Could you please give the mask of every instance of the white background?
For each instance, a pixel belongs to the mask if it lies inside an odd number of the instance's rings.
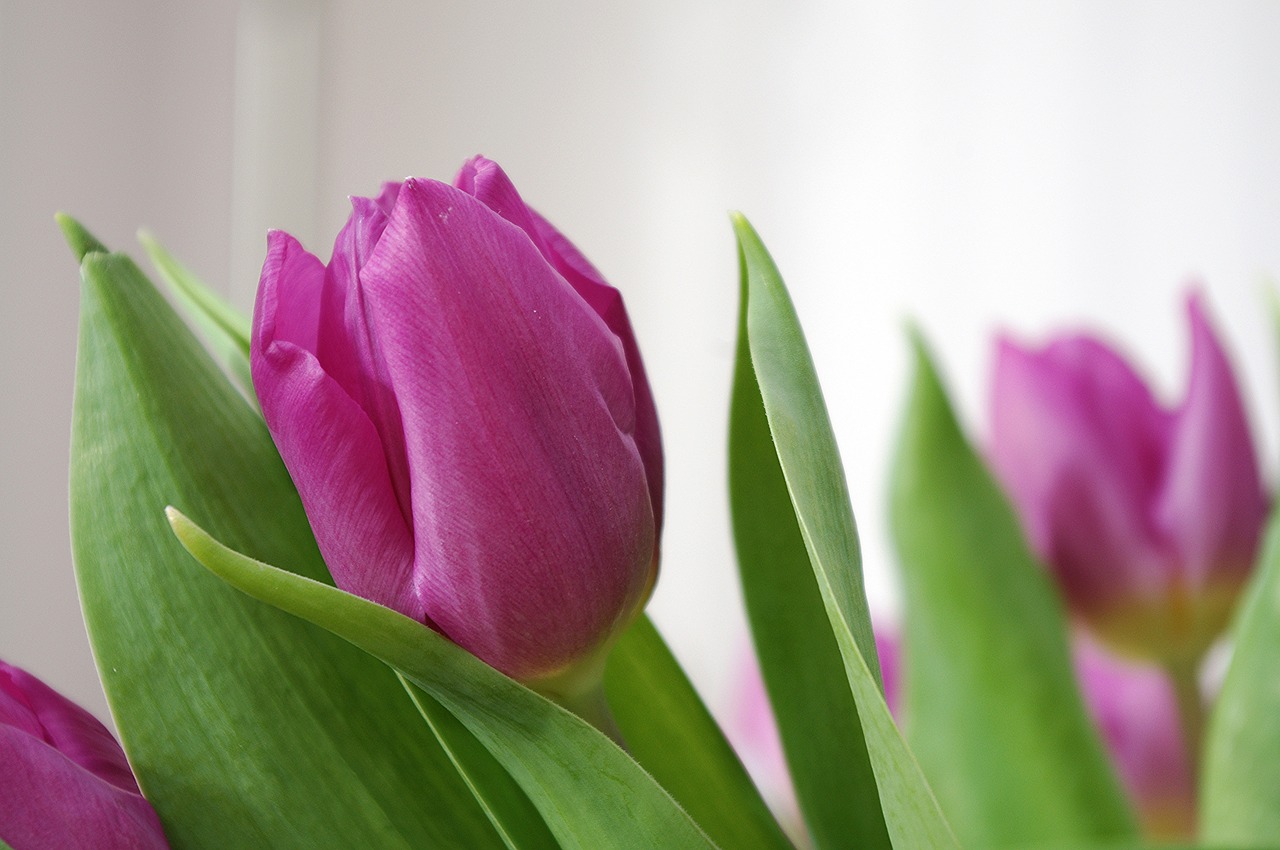
[[[381,180],[414,174],[449,179],[465,157],[480,151],[502,162],[528,200],[562,228],[626,295],[658,398],[666,442],[669,487],[663,573],[651,610],[708,696],[722,707],[744,638],[724,493],[726,415],[736,301],[736,256],[725,211],[740,208],[755,222],[788,279],[821,373],[861,528],[872,607],[891,612],[896,594],[882,502],[906,363],[903,323],[914,318],[933,341],[975,440],[982,441],[991,334],[1000,326],[1033,340],[1060,326],[1100,328],[1143,362],[1167,401],[1180,396],[1186,350],[1182,294],[1198,278],[1241,368],[1268,468],[1280,445],[1274,329],[1265,306],[1268,282],[1280,260],[1280,4],[1239,2],[914,2],[658,0],[642,3],[546,2],[228,2],[0,0],[0,652],[105,715],[75,597],[66,520],[67,455],[78,295],[76,269],[51,219],[58,208],[75,214],[110,245],[139,253],[132,235],[143,224],[207,280],[248,309],[268,226],[288,228],[323,258],[346,215],[346,195],[374,193]]]

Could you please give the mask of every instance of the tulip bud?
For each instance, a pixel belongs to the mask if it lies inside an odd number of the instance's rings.
[[[96,718],[21,669],[0,660],[0,838],[16,850],[149,850],[168,847],[157,815],[140,792],[119,744]]]
[[[1194,834],[1196,802],[1191,766],[1187,758],[1175,694],[1161,669],[1125,661],[1110,655],[1082,634],[1073,643],[1076,672],[1090,713],[1101,734],[1115,769],[1139,814],[1146,835],[1156,839],[1188,838]]]
[[[338,586],[423,622],[513,678],[533,683],[598,676],[609,642],[639,613],[655,581],[662,500],[662,455],[653,400],[620,296],[563,236],[527,206],[496,164],[478,157],[466,163],[453,185],[419,178],[385,186],[377,199],[357,198],[327,266],[284,232],[271,232],[254,315],[251,356],[254,383],[267,424],[296,485],[323,555]]]
[[[1071,609],[1112,649],[1174,668],[1193,666],[1225,626],[1234,602],[1252,566],[1267,505],[1240,395],[1225,355],[1208,322],[1199,296],[1188,301],[1191,334],[1190,378],[1185,399],[1175,410],[1162,409],[1130,366],[1109,347],[1089,336],[1064,336],[1035,351],[1003,339],[998,346],[992,402],[992,461],[1020,514],[1031,545],[1049,565]]]

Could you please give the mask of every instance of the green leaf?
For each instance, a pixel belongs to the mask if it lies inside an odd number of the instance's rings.
[[[71,523],[78,583],[91,642],[123,744],[175,847],[499,847],[502,842],[389,669],[330,634],[247,599],[193,564],[168,529],[161,509],[172,502],[209,518],[220,534],[261,556],[288,560],[314,579],[328,580],[297,495],[261,420],[242,400],[143,274],[124,256],[88,252],[82,264],[82,305],[72,440]]]
[[[170,290],[182,305],[243,393],[250,399],[256,399],[250,369],[250,321],[211,290],[188,269],[178,261],[148,231],[139,231],[139,240]]]
[[[553,850],[559,846],[530,800],[485,747],[444,707],[401,674],[397,674],[424,719],[431,728],[509,850]]]
[[[101,252],[105,253],[108,249],[75,219],[64,213],[56,213],[55,219],[63,233],[64,237],[79,263],[89,253]]]
[[[730,427],[730,488],[735,538],[755,643],[801,805],[818,847],[885,847],[940,848],[957,846],[946,820],[890,716],[878,680],[878,667],[862,583],[857,536],[838,452],[803,333],[779,273],[754,230],[741,215],[733,217],[743,266],[742,303]]]
[[[338,634],[393,667],[449,709],[521,785],[563,847],[585,850],[607,847],[662,848],[709,848],[715,846],[697,825],[641,767],[599,731],[571,713],[513,681],[422,624],[365,599],[247,557],[222,545],[176,510],[168,511],[175,534],[197,560],[237,589]]]
[[[892,475],[891,524],[904,575],[906,596],[905,667],[909,742],[958,836],[966,846],[997,847],[1133,836],[1135,825],[1079,694],[1069,656],[1063,612],[1046,573],[1029,552],[1008,502],[964,437],[922,341],[913,336],[916,366]]]
[[[607,699],[632,756],[679,802],[717,844],[726,848],[791,848],[789,843],[735,754],[648,617],[642,617],[620,639],[610,655],[605,680]]]
[[[1280,668],[1280,512],[1272,511],[1256,570],[1238,611],[1233,628],[1235,646],[1228,671],[1208,724],[1201,790],[1200,827],[1204,840],[1250,846],[1280,845],[1280,721],[1280,689],[1276,673]]]

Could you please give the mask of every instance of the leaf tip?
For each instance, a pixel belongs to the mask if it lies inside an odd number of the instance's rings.
[[[164,512],[172,531],[184,548],[199,560],[194,548],[200,539],[202,531],[192,520],[172,505],[165,506]]]
[[[908,319],[905,324],[905,331],[909,348],[910,348],[913,371],[918,380],[927,377],[936,380],[936,369],[932,352],[926,335],[916,319]]]
[[[93,253],[105,253],[109,250],[73,217],[60,211],[54,214],[55,220],[62,232],[65,240],[78,261],[83,261],[86,255]]]
[[[735,235],[740,245],[749,239],[758,238],[755,230],[745,215],[739,211],[730,211],[729,216]]]

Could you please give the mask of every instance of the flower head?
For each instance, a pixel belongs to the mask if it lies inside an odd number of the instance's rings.
[[[357,198],[327,267],[284,232],[272,232],[255,310],[251,356],[254,381],[266,421],[302,498],[322,553],[338,586],[428,624],[503,672],[528,682],[556,676],[594,658],[645,603],[655,577],[662,504],[662,455],[653,400],[620,296],[562,235],[525,204],[497,164],[477,156],[464,165],[453,185],[418,178],[384,186],[378,198]]]
[[[0,661],[0,838],[17,850],[92,848],[99,850],[148,850],[168,847],[156,812],[142,796],[119,744],[96,718],[20,668]]]
[[[1188,305],[1192,345],[1190,377],[1185,399],[1175,409],[1163,409],[1131,367],[1108,346],[1089,336],[1064,336],[1035,351],[1002,339],[998,346],[992,402],[992,459],[1020,514],[1031,543],[1052,570],[1072,610],[1090,624],[1104,641],[1122,652],[1168,663],[1194,663],[1223,628],[1239,590],[1251,570],[1267,505],[1240,395],[1225,354],[1208,322],[1200,299],[1192,296]]]

